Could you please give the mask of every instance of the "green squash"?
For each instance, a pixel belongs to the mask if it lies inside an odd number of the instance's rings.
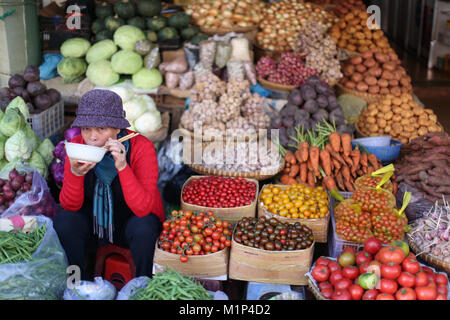
[[[92,23],[91,28],[92,32],[95,34],[103,30],[106,30],[105,24],[103,20],[101,19],[97,19]]]
[[[165,27],[158,32],[158,38],[160,41],[178,39],[179,37],[178,31],[175,28],[171,27]]]
[[[148,17],[158,16],[160,13],[162,9],[161,1],[159,0],[139,0],[137,4],[137,11],[141,16]]]
[[[166,17],[160,16],[156,16],[158,17],[147,18],[147,26],[149,29],[157,32],[162,29],[168,25],[168,20]]]
[[[113,32],[119,28],[121,26],[125,24],[125,21],[117,15],[113,16],[110,16],[105,19],[105,25],[106,29],[112,32]]]
[[[127,20],[127,24],[130,25],[134,26],[142,30],[146,29],[146,22],[144,18],[137,16]]]
[[[97,42],[102,40],[111,39],[113,38],[113,32],[109,30],[106,29],[99,32],[95,35],[95,37],[94,41]]]
[[[105,19],[106,17],[114,15],[114,11],[113,6],[111,3],[105,2],[103,2],[95,6],[95,13],[97,17],[101,19]]]
[[[200,42],[209,39],[209,37],[208,35],[201,33],[199,33],[193,37],[189,42],[195,45],[199,45]]]
[[[193,26],[186,28],[181,31],[181,35],[184,40],[189,40],[191,39],[198,34],[199,30],[198,27],[194,26]]]
[[[136,5],[130,0],[119,0],[115,3],[114,7],[115,13],[121,18],[126,20],[131,18],[135,16],[136,14]]]
[[[152,30],[145,30],[144,33],[145,34],[147,39],[152,42],[154,43],[158,41],[158,36],[156,32]]]
[[[190,16],[183,12],[179,12],[171,15],[168,21],[169,25],[169,26],[175,28],[179,30],[182,30],[188,27],[191,19]]]

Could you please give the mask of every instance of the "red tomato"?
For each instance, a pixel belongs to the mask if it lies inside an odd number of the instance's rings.
[[[401,264],[404,260],[405,256],[404,252],[398,247],[388,246],[389,247],[384,247],[378,252],[379,258],[378,260],[382,263],[387,263],[392,262],[397,264]]]
[[[429,280],[425,272],[423,271],[419,271],[415,276],[415,287],[423,287],[429,284]]]
[[[366,291],[365,292],[363,295],[362,300],[376,300],[376,298],[379,292],[377,289],[370,289]]]
[[[393,280],[387,279],[381,279],[379,283],[380,289],[381,292],[393,295],[397,291],[398,287],[397,282]]]
[[[326,281],[324,282],[320,282],[318,285],[319,289],[322,290],[326,288],[333,288],[333,286],[330,282]]]
[[[335,285],[336,282],[344,278],[343,277],[343,276],[341,271],[334,271],[336,272],[332,272],[329,277],[329,280],[331,284]]]
[[[369,237],[364,243],[364,251],[372,255],[378,254],[377,253],[382,247],[382,243],[378,238],[374,237]]]
[[[386,264],[384,263],[382,264],[380,268],[381,274],[382,277],[388,279],[394,280],[398,278],[402,272],[402,269],[400,265],[391,262]]]
[[[431,283],[436,283],[435,274],[433,273],[425,272],[428,278],[430,284]]]
[[[321,290],[321,294],[327,299],[331,299],[332,296],[334,292],[333,288],[323,288],[325,289]]]
[[[416,259],[411,258],[407,257],[402,263],[402,266],[403,270],[410,273],[415,274],[420,271],[420,265],[417,261]]]
[[[446,286],[448,282],[448,280],[445,274],[439,273],[437,273],[435,279],[436,277],[436,283],[439,285],[444,285]]]
[[[335,282],[334,286],[336,290],[347,290],[352,285],[352,281],[350,279],[344,278]]]
[[[391,294],[385,293],[381,293],[377,295],[376,300],[395,300],[395,297]]]
[[[316,266],[319,265],[323,265],[327,266],[331,261],[331,260],[325,257],[319,257],[316,261]]]
[[[342,269],[342,273],[345,278],[352,280],[358,277],[359,275],[359,270],[357,267],[353,266],[347,266]]]
[[[352,284],[348,289],[352,297],[352,300],[361,300],[362,297],[364,293],[364,290],[360,285],[356,284]]]
[[[447,296],[441,295],[443,294],[438,294],[436,300],[447,300]]]
[[[427,273],[434,273],[434,272],[430,267],[422,266],[421,269],[421,271],[423,271]]]
[[[372,256],[368,253],[364,251],[360,251],[356,256],[356,263],[359,267],[362,263],[366,262],[367,263],[373,260]]]
[[[408,272],[402,272],[400,276],[398,277],[397,281],[401,287],[411,288],[414,287],[415,283],[415,275]]]
[[[331,299],[334,300],[352,300],[352,297],[349,291],[347,290],[335,290],[333,294],[332,295]]]
[[[365,262],[366,263],[362,263],[359,267],[359,270],[360,274],[367,273],[368,271],[368,269],[370,265],[369,263]]]
[[[395,296],[397,300],[416,300],[416,294],[414,289],[410,288],[403,288],[405,287],[401,288],[396,292]]]
[[[340,265],[335,261],[331,261],[328,265],[328,267],[331,273],[332,273],[336,271],[341,271],[342,269]]]
[[[184,255],[180,255],[180,261],[183,262],[183,263],[188,261],[188,257]]]
[[[342,253],[349,252],[350,252],[356,255],[357,253],[355,249],[351,247],[345,247],[342,252]]]
[[[447,296],[448,292],[448,289],[446,285],[438,285],[437,288],[437,293],[439,294],[443,294],[441,295]]]
[[[327,281],[330,275],[330,271],[328,267],[323,265],[316,265],[313,269],[311,273],[314,279],[319,282]]]
[[[437,291],[435,287],[429,286],[424,286],[420,287],[416,287],[415,289],[418,301],[419,300],[435,300],[437,297]]]

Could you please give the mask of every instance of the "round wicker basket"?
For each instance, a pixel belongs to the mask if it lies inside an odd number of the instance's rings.
[[[308,279],[308,287],[313,294],[316,299],[319,300],[329,300],[324,297],[323,296],[320,292],[320,291],[309,277]]]
[[[336,90],[338,95],[345,94],[350,94],[358,97],[364,100],[369,104],[371,103],[375,103],[384,97],[384,95],[379,95],[364,93],[360,92],[356,90],[352,90],[345,87],[339,83],[337,83],[336,86]]]
[[[450,263],[447,263],[432,256],[426,253],[420,253],[422,252],[412,240],[410,236],[408,234],[407,237],[408,244],[410,248],[415,254],[419,254],[418,257],[419,257],[426,262],[437,269],[439,269],[446,272],[446,273],[450,275]]]

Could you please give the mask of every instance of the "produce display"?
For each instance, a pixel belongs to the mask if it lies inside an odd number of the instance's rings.
[[[258,62],[256,66],[256,70],[258,77],[274,83],[298,87],[302,85],[310,76],[319,74],[316,70],[307,66],[300,55],[290,52],[286,52],[281,55],[281,59],[277,62],[268,56],[262,57]]]
[[[238,79],[231,79],[227,82],[222,81],[211,72],[207,72],[199,78],[197,78],[194,86],[191,90],[191,102],[188,109],[184,112],[181,118],[181,126],[190,131],[194,131],[194,126],[196,122],[201,125],[204,133],[212,136],[239,135],[251,132],[255,133],[259,129],[267,129],[270,125],[270,117],[264,112],[263,107],[265,99],[256,93],[252,94],[250,91],[250,84],[248,80]]]
[[[309,130],[305,133],[301,130],[297,130],[296,145],[295,151],[281,149],[285,160],[285,167],[282,173],[280,180],[283,184],[293,184],[297,183],[306,184],[310,186],[322,185],[327,190],[336,190],[337,186],[342,191],[354,191],[354,183],[355,179],[365,174],[371,173],[381,168],[381,163],[374,154],[368,154],[356,148],[352,150],[351,141],[351,136],[347,133],[339,134],[333,126],[329,125],[325,120],[318,124],[318,130]]]
[[[421,251],[416,253],[420,258],[422,253],[429,255],[434,258],[445,263],[450,263],[450,250],[449,245],[450,223],[450,207],[447,201],[443,203],[445,204],[441,205],[437,203],[426,212],[423,217],[414,222],[412,230],[407,235],[410,242],[411,242]]]
[[[236,28],[241,28],[246,29],[256,26],[261,20],[263,16],[262,13],[264,9],[264,1],[244,0],[232,0],[225,2],[217,0],[200,0],[191,2],[186,8],[185,12],[190,15],[195,25],[208,29],[219,29],[232,30]]]
[[[337,19],[324,10],[309,3],[297,0],[285,0],[270,3],[263,12],[263,16],[259,25],[259,31],[256,36],[256,44],[260,47],[268,50],[282,52],[294,50],[298,33],[304,29],[308,21],[314,21],[321,24],[327,29],[337,22]]]
[[[152,279],[147,279],[148,283],[145,287],[136,289],[130,297],[130,300],[212,300],[211,294],[206,291],[204,287],[193,279],[185,276],[171,269],[167,269],[154,275]]]
[[[380,136],[389,135],[394,139],[398,140],[404,144],[410,143],[414,139],[422,136],[428,133],[442,132],[443,128],[439,124],[436,115],[432,109],[422,107],[412,98],[411,94],[405,93],[398,97],[392,95],[388,95],[377,103],[369,104],[366,110],[363,111],[357,123],[362,134],[368,136]]]
[[[336,6],[332,11],[334,14],[340,18],[344,17],[349,13],[350,13],[354,10],[363,11],[367,11],[366,7],[363,1],[361,0],[343,0],[345,1],[337,0],[332,0],[333,4],[337,5]]]
[[[438,201],[442,204],[443,199],[449,202],[450,196],[450,172],[449,168],[450,160],[450,138],[446,132],[435,133],[427,133],[421,137],[413,139],[410,143],[402,148],[400,156],[395,162],[397,174],[395,180],[398,183],[406,183],[407,185],[416,189],[423,193],[424,197],[432,203]]]
[[[329,33],[332,39],[336,42],[338,47],[352,53],[364,53],[372,49],[376,49],[384,53],[392,52],[393,51],[389,44],[389,42],[382,29],[370,29],[367,24],[369,16],[365,9],[363,10],[353,10],[347,13],[340,18],[339,21],[330,28]]]
[[[318,258],[315,264],[311,269],[309,278],[314,280],[314,284],[323,298],[333,300],[447,300],[448,286],[448,276],[444,273],[440,273],[418,262],[414,254],[409,253],[409,246],[403,241],[394,242],[387,246],[383,246],[376,238],[368,238],[364,244],[364,249],[359,251],[349,248],[339,256],[337,260],[323,256]]]
[[[15,74],[8,79],[8,87],[4,87],[0,89],[0,111],[4,112],[7,106],[17,97],[21,97],[26,103],[26,105],[30,114],[38,114],[54,105],[61,100],[61,95],[59,91],[53,88],[48,88],[40,82],[40,71],[38,67],[30,65],[25,68],[24,74]]]
[[[275,251],[286,251],[303,250],[312,246],[314,242],[314,237],[311,229],[297,222],[294,224],[284,223],[275,218],[268,218],[264,217],[254,218],[247,217],[240,220],[237,224],[233,237],[233,241],[243,245],[264,250]]]
[[[246,206],[250,205],[255,200],[256,192],[257,192],[255,183],[239,177],[234,178],[230,177],[209,176],[191,180],[183,189],[182,196],[184,203],[213,208],[230,208]]]
[[[357,91],[358,93],[362,93],[378,95],[386,95],[390,94],[398,97],[406,93],[410,93],[412,89],[411,81],[411,77],[407,74],[405,69],[401,66],[401,62],[398,57],[394,52],[386,53],[382,53],[375,50],[366,50],[363,55],[351,58],[345,62],[342,69],[344,76],[340,82],[341,85],[348,89]]]
[[[27,122],[29,115],[29,111],[27,105],[22,97],[16,97],[7,106],[4,114],[0,110],[0,172],[10,170],[21,164],[25,164],[32,168],[36,169],[42,177],[46,177],[48,167],[53,159],[53,155],[54,145],[48,137],[42,141],[38,138],[32,128]],[[6,177],[0,175],[4,180]]]
[[[214,216],[212,211],[200,212],[183,211],[172,211],[172,217],[163,222],[163,230],[158,240],[158,247],[164,251],[180,255],[180,262],[187,262],[190,256],[201,255],[205,255],[223,250],[231,245],[232,225],[228,221],[219,219]]]
[[[301,185],[302,184],[294,184],[285,188],[281,188],[273,185],[263,188],[260,198],[260,201],[264,204],[264,208],[271,213],[284,217],[298,219],[318,219],[323,218],[329,213],[329,201],[327,192],[320,186],[313,188]]]
[[[296,41],[295,52],[297,52],[301,55],[305,56],[305,66],[317,71],[326,82],[333,85],[339,81],[342,77],[340,62],[337,57],[338,53],[336,44],[326,32],[326,28],[324,26],[313,21],[308,21],[306,28],[301,31],[298,36]]]

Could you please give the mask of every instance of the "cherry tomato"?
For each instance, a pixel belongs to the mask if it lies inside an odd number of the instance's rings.
[[[183,263],[188,261],[188,257],[184,255],[180,255],[180,261],[183,262]]]

